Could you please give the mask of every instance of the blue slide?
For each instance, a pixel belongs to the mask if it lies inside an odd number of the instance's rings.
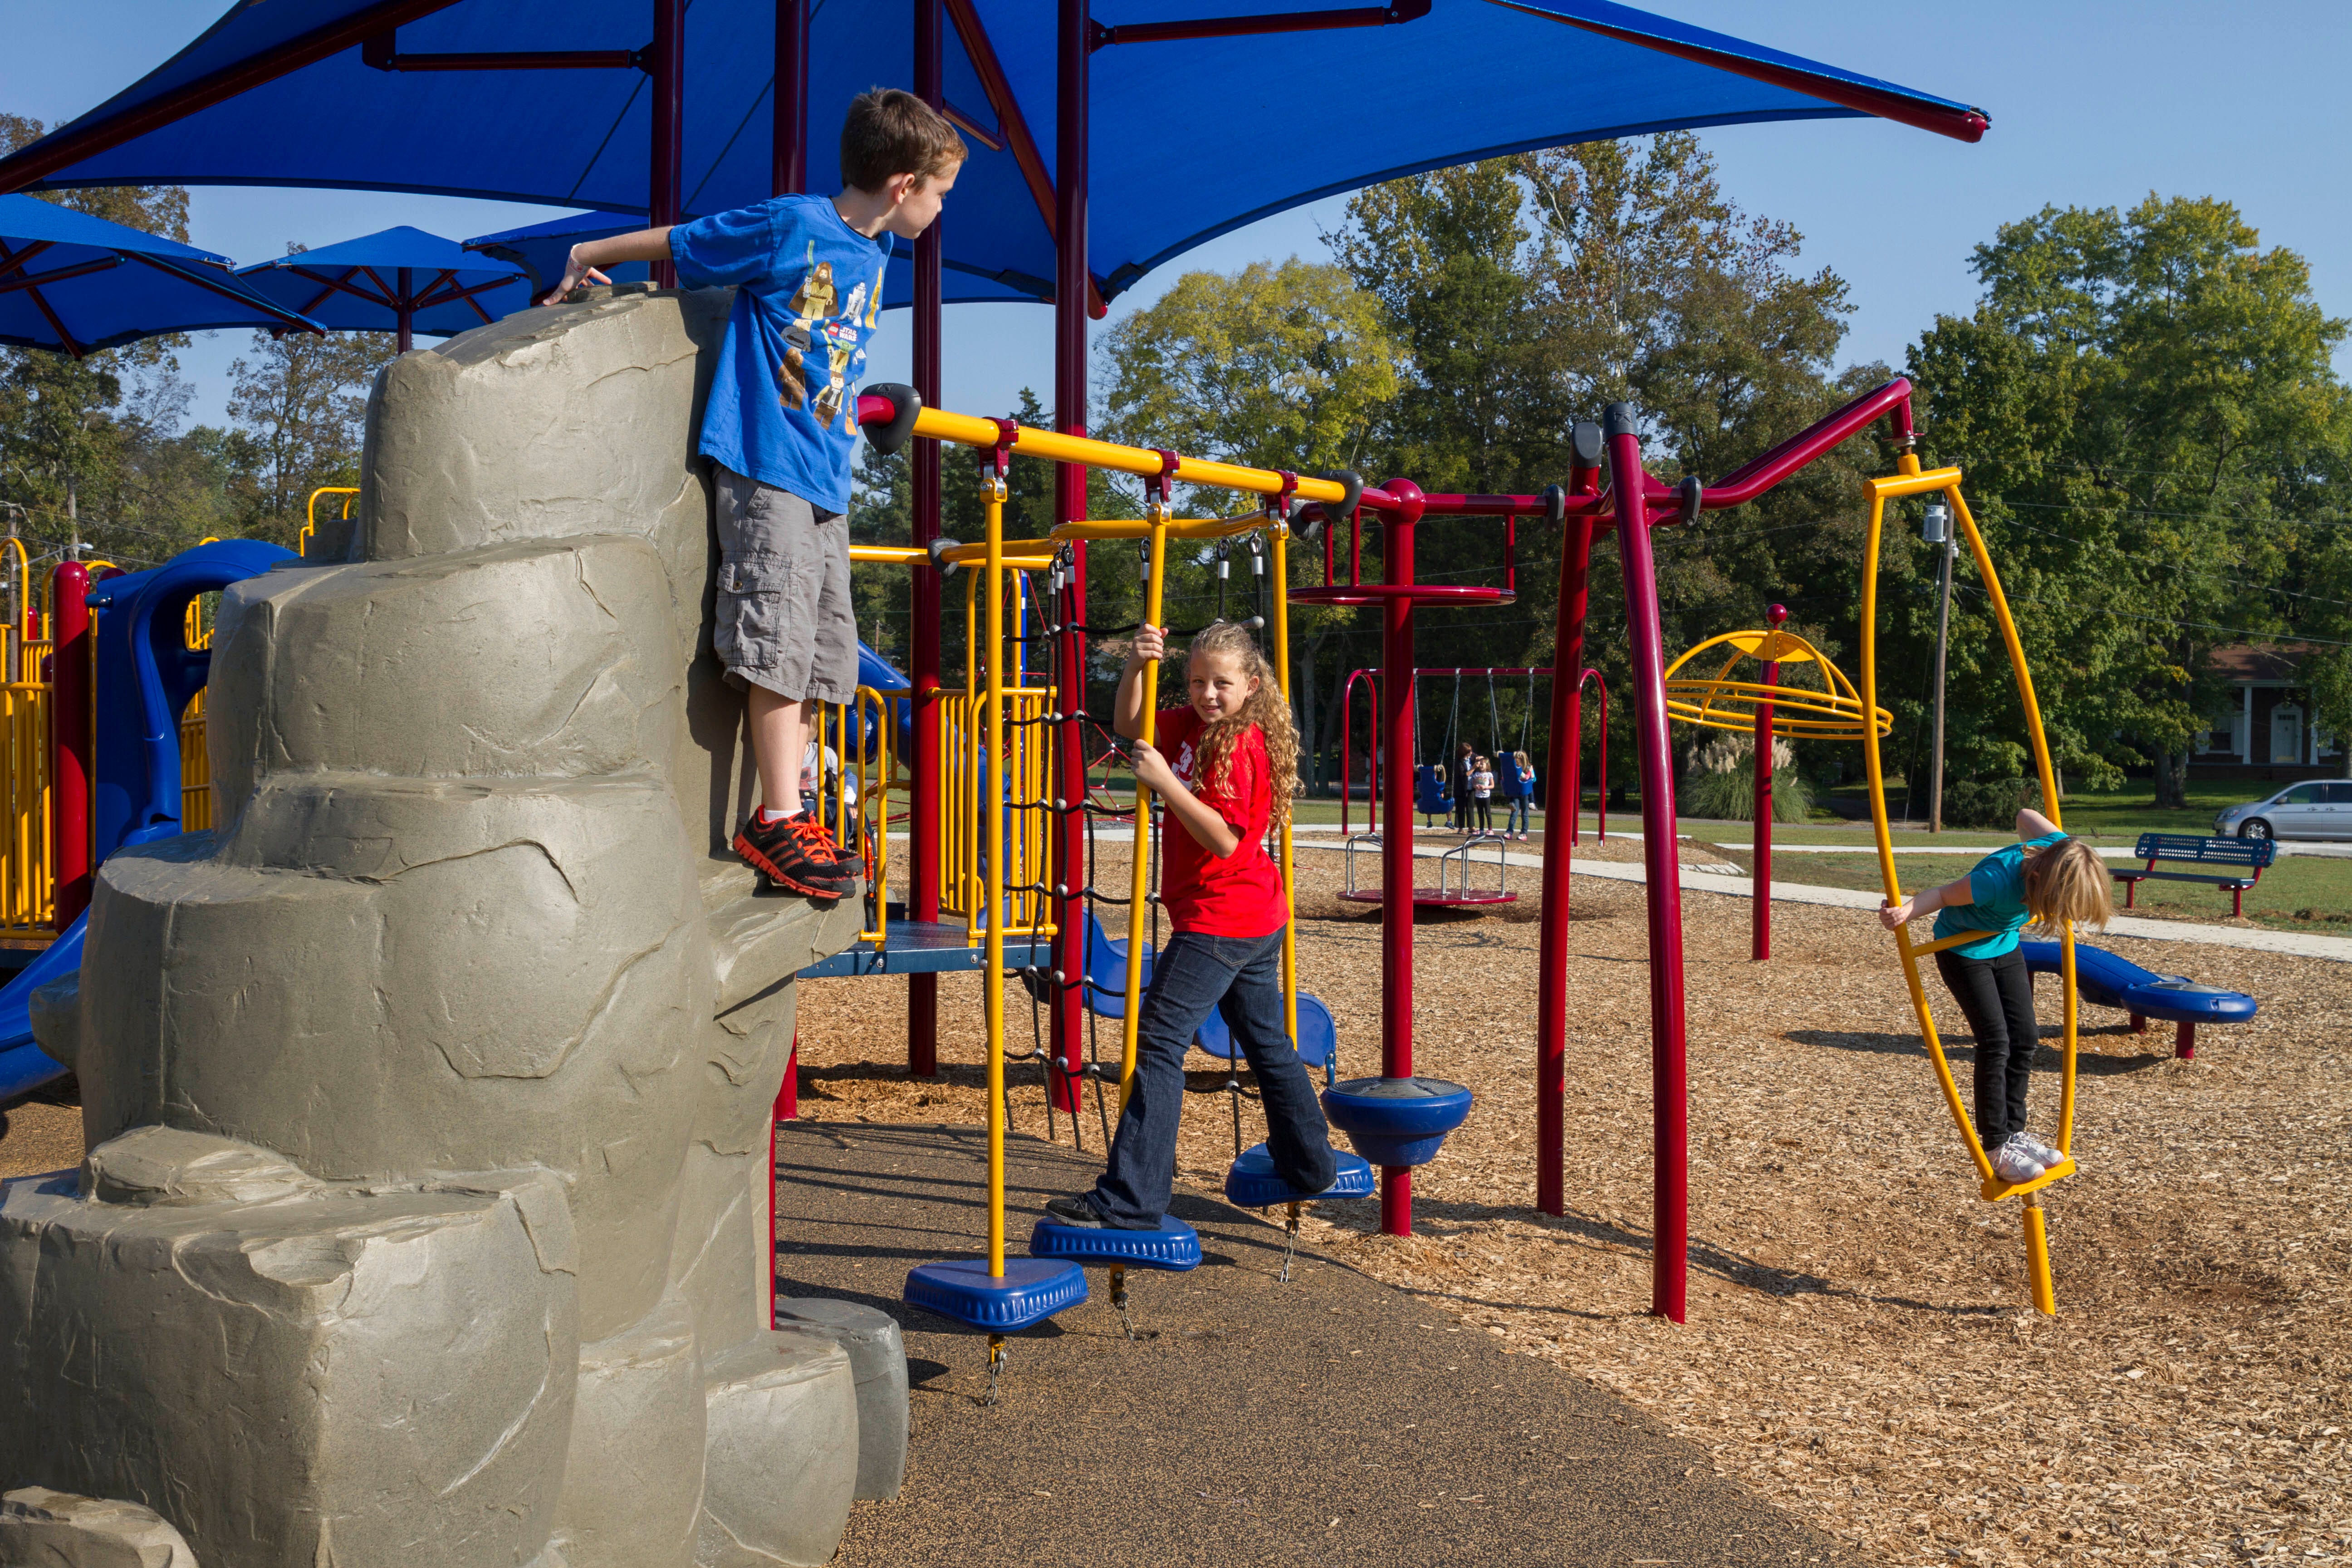
[[[182,830],[178,718],[208,679],[210,653],[185,647],[183,627],[188,604],[199,595],[261,574],[293,552],[254,541],[220,541],[193,548],[155,568],[104,580],[94,586],[87,601],[96,614],[97,685],[102,700],[96,719],[93,839],[100,862],[116,848],[178,835]],[[61,1078],[68,1069],[40,1050],[33,1038],[28,1010],[32,991],[79,969],[87,921],[85,912],[0,992],[0,1101]]]

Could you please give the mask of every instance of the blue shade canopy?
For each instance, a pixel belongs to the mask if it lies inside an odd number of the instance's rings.
[[[645,227],[644,216],[592,212],[566,216],[467,240],[464,248],[519,266],[530,275],[535,294],[551,290],[562,278],[572,245],[629,232]],[[1028,287],[1015,288],[947,263],[943,268],[942,302],[1033,301],[1040,298],[1034,279]],[[885,275],[884,307],[887,309],[911,304],[913,296],[912,243],[897,238]],[[642,282],[649,277],[648,264],[630,261],[601,268],[614,283]]]
[[[76,357],[163,333],[226,328],[320,330],[317,323],[254,292],[228,270],[226,258],[28,196],[0,196],[0,343],[64,352]]]
[[[1111,298],[1158,264],[1222,232],[1324,195],[1486,155],[1641,132],[1766,121],[1879,115],[1973,142],[1987,120],[1965,105],[1600,0],[1401,0],[1387,9],[1326,10],[1272,0],[1097,0],[1090,70],[1090,261],[1099,292]],[[112,184],[309,185],[474,195],[632,214],[647,212],[654,79],[627,60],[651,38],[647,0],[243,0],[187,49],[105,104],[0,163],[0,189]],[[963,289],[989,282],[1013,297],[1051,296],[1056,104],[1055,0],[944,0],[944,97],[974,150],[944,216],[943,250]],[[685,12],[681,193],[689,216],[744,205],[771,195],[774,0],[696,0]],[[913,86],[911,0],[819,0],[811,8],[807,163],[812,189],[828,190],[838,127],[852,96],[872,85]],[[600,68],[449,69],[453,57],[606,50]],[[1300,29],[1198,37],[1202,23],[1272,3]]]
[[[253,289],[334,330],[397,331],[405,313],[413,331],[446,336],[492,321],[530,303],[530,281],[515,266],[467,250],[457,242],[406,226],[290,255],[241,269],[239,275]]]

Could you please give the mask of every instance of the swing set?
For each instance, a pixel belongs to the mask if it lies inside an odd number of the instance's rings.
[[[1530,738],[1536,678],[1552,676],[1550,667],[1481,667],[1477,668],[1424,668],[1414,669],[1408,700],[1413,740],[1414,806],[1425,816],[1445,814],[1451,808],[1466,822],[1466,783],[1454,759],[1462,729],[1462,679],[1486,677],[1488,688],[1491,752],[1498,764],[1506,756],[1496,679],[1526,677],[1529,694],[1517,749],[1525,752]],[[1484,829],[1439,855],[1437,885],[1413,887],[1412,900],[1415,908],[1478,907],[1515,903],[1519,895],[1506,889],[1505,837]],[[1358,853],[1380,847],[1378,789],[1368,792],[1368,826],[1362,835],[1350,834],[1349,806],[1352,799],[1352,694],[1360,680],[1370,693],[1368,755],[1377,761],[1381,750],[1380,670],[1360,668],[1350,673],[1343,689],[1341,713],[1341,825],[1346,870],[1341,900],[1363,903],[1383,902],[1382,888],[1358,886]],[[1434,764],[1420,762],[1420,683],[1423,678],[1454,678],[1453,703]],[[1494,887],[1473,889],[1469,881],[1475,850],[1493,847]],[[1517,787],[1522,777],[1514,760],[1507,777],[1498,772],[1497,787]]]

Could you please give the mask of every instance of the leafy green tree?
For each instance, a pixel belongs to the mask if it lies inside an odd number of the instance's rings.
[[[290,544],[305,523],[308,499],[320,487],[356,485],[369,384],[384,358],[381,334],[332,333],[323,337],[291,331],[279,338],[257,331],[248,354],[232,362],[228,413],[256,457],[243,531]]]
[[[1961,463],[1971,504],[2015,607],[2057,760],[2089,783],[2113,784],[2126,765],[2152,763],[2158,805],[2182,805],[2190,738],[2207,728],[2227,689],[2211,669],[2215,647],[2325,622],[2326,607],[2294,584],[2321,541],[2299,522],[2323,510],[2344,469],[2348,407],[2331,357],[2347,327],[2317,308],[2301,256],[2260,246],[2258,235],[2225,200],[2150,196],[2128,211],[2051,208],[2003,227],[1974,254],[1985,294],[1969,318],[1940,317],[1912,353],[1928,461]],[[1952,632],[1953,697],[1947,728],[1954,776],[2000,777],[2024,764],[2021,717],[1987,603],[1964,562]],[[1914,667],[1933,627],[1916,604],[1905,628]]]

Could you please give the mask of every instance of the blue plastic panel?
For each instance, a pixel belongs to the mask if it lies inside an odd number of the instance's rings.
[[[1311,994],[1301,992],[1298,998],[1298,1056],[1305,1067],[1320,1068],[1330,1060],[1336,1046],[1336,1023],[1328,1006]],[[1195,1034],[1195,1045],[1203,1051],[1221,1059],[1233,1059],[1239,1050],[1221,1013],[1213,1011]]]
[[[906,1302],[972,1327],[999,1332],[1023,1329],[1087,1300],[1085,1274],[1076,1264],[1055,1259],[1007,1258],[1003,1278],[991,1277],[983,1258],[960,1259],[920,1265],[909,1271],[903,1294]]]
[[[1198,1267],[1202,1258],[1198,1235],[1191,1225],[1163,1215],[1156,1230],[1143,1230],[1068,1226],[1047,1219],[1038,1223],[1028,1244],[1032,1257],[1104,1265],[1115,1264],[1171,1271],[1186,1271]]]
[[[1332,1185],[1318,1193],[1304,1193],[1293,1188],[1276,1174],[1267,1146],[1262,1142],[1245,1151],[1231,1166],[1224,1186],[1228,1201],[1244,1207],[1265,1207],[1297,1201],[1361,1198],[1376,1194],[1377,1180],[1370,1164],[1359,1155],[1335,1150],[1339,1169]]]

